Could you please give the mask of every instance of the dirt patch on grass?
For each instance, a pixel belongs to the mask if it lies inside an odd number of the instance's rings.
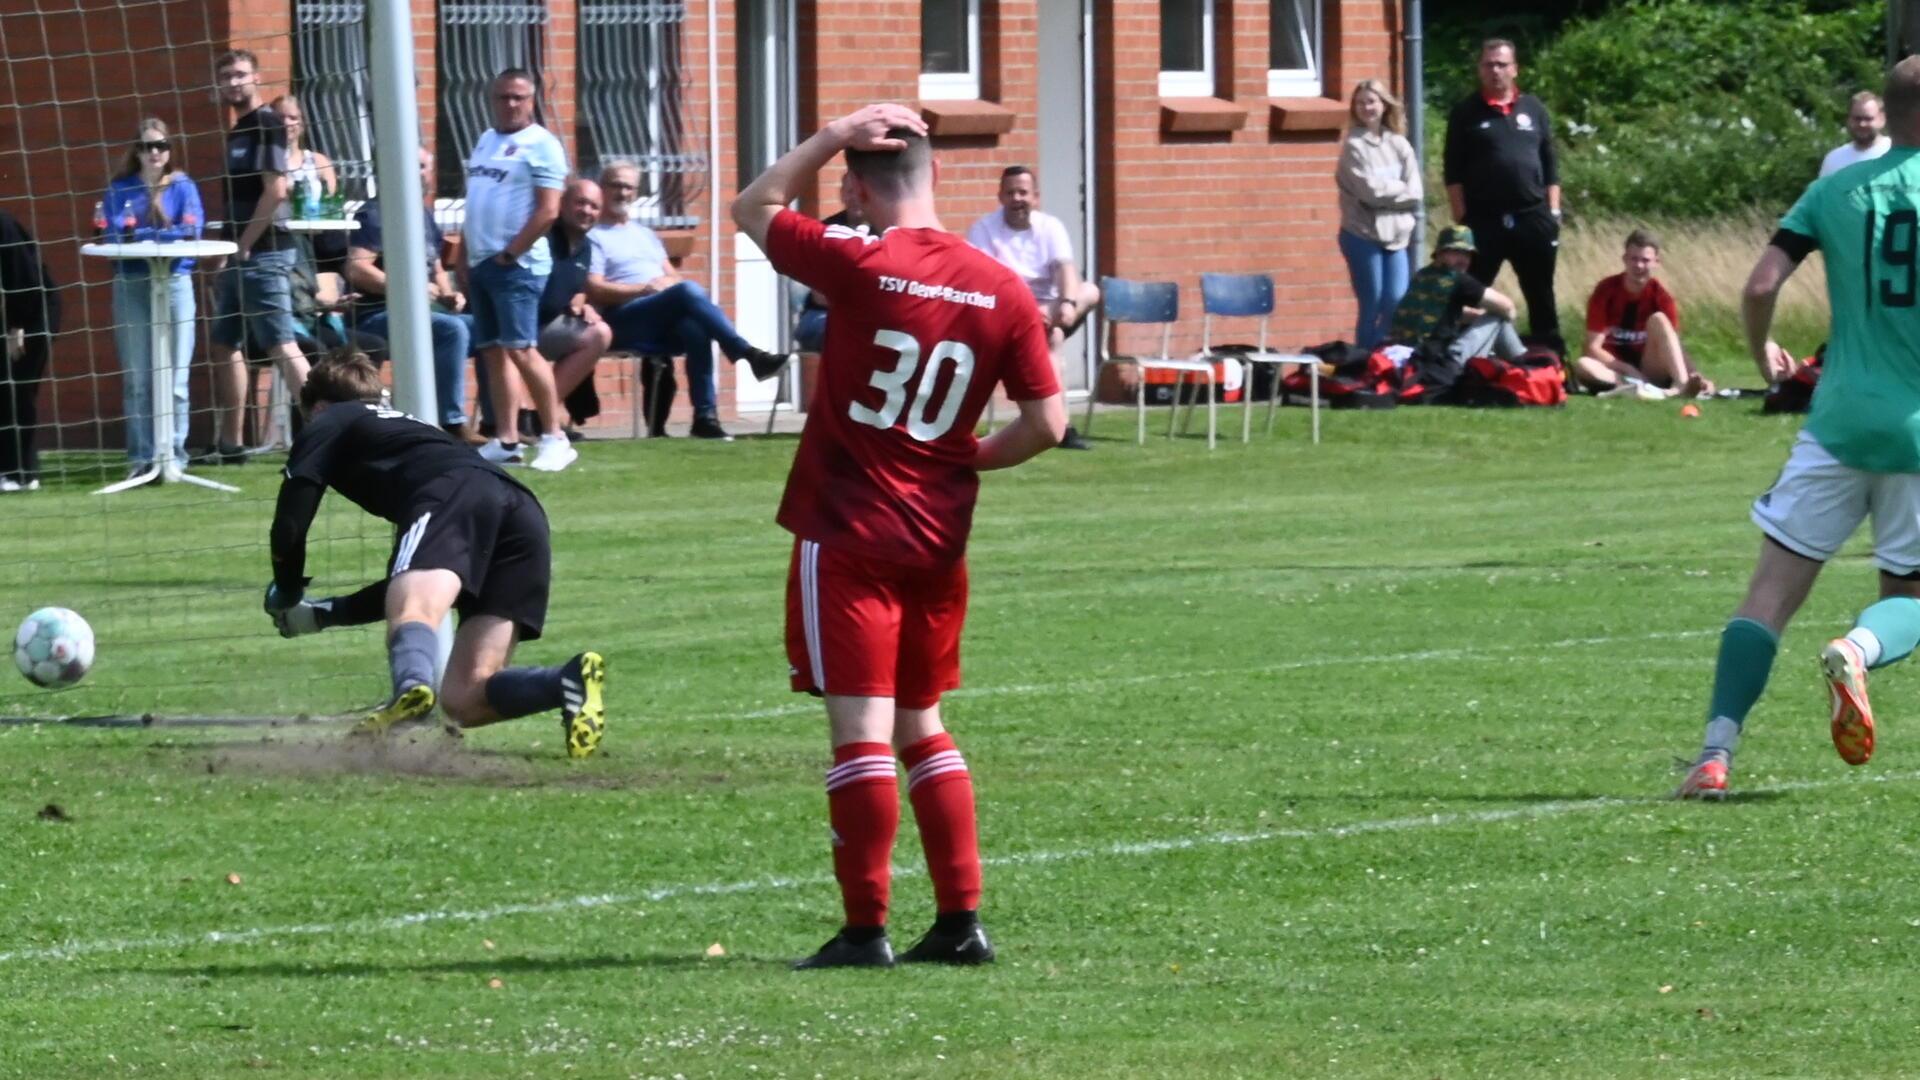
[[[506,786],[522,786],[541,782],[541,776],[523,764],[467,751],[462,741],[433,728],[378,737],[346,735],[292,739],[263,738],[259,742],[226,744],[206,757],[206,771],[215,774],[228,772],[313,777],[352,775],[410,776]]]

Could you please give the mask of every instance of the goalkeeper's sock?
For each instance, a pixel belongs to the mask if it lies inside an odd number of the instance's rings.
[[[1906,657],[1920,644],[1920,600],[1908,597],[1893,597],[1880,600],[1863,611],[1856,622],[1856,628],[1845,637],[1860,647],[1868,668],[1877,668],[1892,664]]]
[[[390,668],[392,676],[393,694],[396,699],[414,686],[433,686],[435,663],[438,653],[438,641],[434,628],[423,622],[414,621],[401,624],[392,631],[388,641]]]
[[[1747,715],[1764,691],[1778,647],[1778,636],[1766,626],[1752,619],[1737,616],[1728,622],[1722,634],[1703,745],[1703,754],[1732,756]]]
[[[487,704],[502,719],[511,719],[560,709],[563,703],[562,666],[548,667],[528,667],[504,669],[489,677],[484,687]]]
[[[384,580],[368,586],[350,595],[313,601],[317,622],[321,629],[366,625],[385,619],[385,605],[389,582]]]

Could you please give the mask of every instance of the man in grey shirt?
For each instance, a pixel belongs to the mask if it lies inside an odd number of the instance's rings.
[[[695,417],[691,433],[695,438],[730,439],[718,421],[712,347],[716,342],[730,359],[747,361],[757,379],[774,377],[790,357],[761,350],[745,340],[699,285],[678,276],[659,237],[649,228],[629,220],[630,207],[638,192],[639,170],[629,163],[606,166],[599,181],[604,195],[600,222],[587,234],[592,250],[586,289],[588,300],[599,308],[613,331],[613,348],[645,353],[683,353]]]

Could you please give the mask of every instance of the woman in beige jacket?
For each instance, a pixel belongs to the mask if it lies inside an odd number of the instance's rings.
[[[1341,210],[1340,249],[1347,263],[1359,307],[1355,343],[1372,349],[1385,340],[1396,307],[1407,289],[1411,270],[1408,248],[1423,195],[1420,164],[1404,133],[1403,105],[1381,82],[1365,79],[1355,86],[1350,103],[1351,124],[1336,171]]]

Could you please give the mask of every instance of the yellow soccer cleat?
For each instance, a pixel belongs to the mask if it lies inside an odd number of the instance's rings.
[[[434,708],[436,699],[433,687],[424,684],[414,686],[403,692],[387,705],[369,714],[354,727],[352,734],[368,736],[383,736],[395,725],[420,719],[428,715]]]
[[[574,657],[562,669],[563,704],[562,709],[563,738],[570,758],[585,759],[594,753],[604,733],[605,717],[603,694],[605,679],[605,662],[599,653],[588,651]]]

